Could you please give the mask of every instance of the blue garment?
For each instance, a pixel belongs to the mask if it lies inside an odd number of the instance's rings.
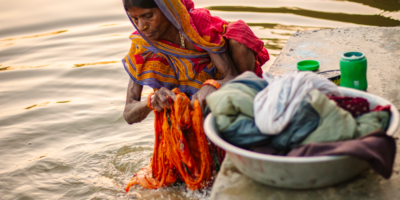
[[[274,150],[279,152],[279,154],[285,154],[294,148],[298,147],[301,142],[312,132],[318,127],[320,121],[320,117],[317,111],[311,106],[310,101],[310,96],[306,95],[302,101],[299,106],[299,110],[295,114],[285,129],[279,134],[273,137],[272,141],[271,141],[270,145]]]

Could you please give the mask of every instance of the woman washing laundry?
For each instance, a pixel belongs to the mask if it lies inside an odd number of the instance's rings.
[[[137,172],[127,186],[125,190],[129,191],[130,186],[139,184],[146,188],[151,189],[169,185],[180,179],[191,189],[197,189],[205,187],[210,183],[212,174],[216,172],[223,157],[223,151],[208,143],[202,127],[202,110],[204,110],[206,97],[223,85],[245,71],[253,71],[260,77],[262,73],[261,66],[270,59],[262,41],[256,37],[249,27],[241,20],[229,24],[218,17],[212,16],[208,10],[203,8],[196,9],[192,0],[123,0],[125,10],[128,16],[136,30],[130,37],[132,41],[131,48],[128,53],[122,61],[126,70],[131,78],[128,84],[126,104],[124,112],[124,119],[130,124],[142,121],[153,109],[155,113],[155,144],[153,156],[150,164]],[[144,85],[150,86],[154,91],[145,101],[141,101],[141,94]]]
[[[253,71],[261,77],[262,71],[261,66],[270,58],[260,39],[256,37],[249,27],[241,20],[229,24],[225,21],[215,16],[211,16],[209,10],[202,8],[195,8],[192,0],[124,0],[125,9],[136,30],[130,37],[132,41],[131,49],[123,60],[123,64],[131,79],[129,80],[124,118],[130,124],[142,121],[152,109],[148,107],[145,101],[140,102],[143,85],[151,86],[155,92],[150,98],[150,106],[158,111],[162,111],[165,107],[169,108],[168,97],[175,99],[175,94],[170,90],[177,88],[191,98],[192,103],[198,98],[200,105],[204,108],[206,96],[228,81],[245,71]]]

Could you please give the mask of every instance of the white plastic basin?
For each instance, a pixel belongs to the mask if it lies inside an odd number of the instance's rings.
[[[330,156],[308,157],[290,157],[269,155],[254,152],[237,147],[227,142],[221,138],[215,123],[214,115],[209,114],[204,122],[204,130],[209,139],[218,146],[224,149],[227,153],[236,167],[245,175],[261,183],[276,187],[298,189],[304,189],[317,188],[329,186],[345,181],[355,176],[368,167],[367,163],[361,160],[347,156]],[[391,104],[391,117],[388,129],[387,134],[391,136],[396,132],[399,124],[399,112],[395,106],[385,99],[369,93],[349,88],[339,87],[339,89],[345,96],[358,97],[362,97],[368,100],[372,109],[379,105],[386,105]]]

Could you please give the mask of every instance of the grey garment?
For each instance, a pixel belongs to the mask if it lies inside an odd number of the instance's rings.
[[[257,93],[268,85],[266,81],[260,78],[252,72],[246,72],[227,83],[218,90],[210,95],[206,98],[207,104],[215,117],[217,126],[224,139],[234,145],[246,148],[253,144],[260,145],[268,143],[269,136],[261,134],[254,123],[253,102],[254,98]]]
[[[355,138],[357,138],[365,135],[377,130],[386,130],[389,120],[389,112],[385,111],[379,111],[377,112],[372,112],[364,114],[356,118],[357,126],[357,130],[355,136]]]
[[[233,123],[223,131],[221,131],[223,139],[232,144],[239,147],[246,148],[254,146],[264,146],[268,145],[270,140],[271,136],[260,133],[259,129],[255,125],[253,118],[243,115],[238,115],[234,123]]]
[[[285,154],[294,148],[295,148],[312,132],[318,127],[320,120],[320,116],[316,110],[311,106],[310,102],[311,98],[310,95],[306,95],[300,104],[299,109],[290,121],[284,130],[279,134],[273,137],[272,142],[271,140],[270,146],[281,154]]]

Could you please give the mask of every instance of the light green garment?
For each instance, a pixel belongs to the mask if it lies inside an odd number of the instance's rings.
[[[372,132],[378,129],[386,129],[389,119],[389,113],[386,111],[381,111],[377,112],[373,112],[367,113],[356,118],[356,122],[358,123],[357,131],[355,137],[356,138],[363,136]]]
[[[311,133],[301,144],[302,145],[308,144],[313,142],[317,143],[322,142],[329,142],[346,140],[353,139],[355,135],[357,128],[357,124],[355,120],[349,112],[337,106],[335,102],[331,100],[324,94],[317,90],[314,90],[309,93],[311,97],[311,104],[313,108],[317,111],[321,118],[318,126],[316,130]]]
[[[245,115],[241,117],[242,118],[244,117],[253,120],[254,116],[253,107],[253,102],[254,98],[258,91],[240,83],[232,83],[225,85],[218,91],[211,94],[206,98],[208,106],[211,108],[213,114],[216,118],[217,127],[219,128],[219,131],[224,131],[236,121],[241,119],[238,119],[238,115]]]

